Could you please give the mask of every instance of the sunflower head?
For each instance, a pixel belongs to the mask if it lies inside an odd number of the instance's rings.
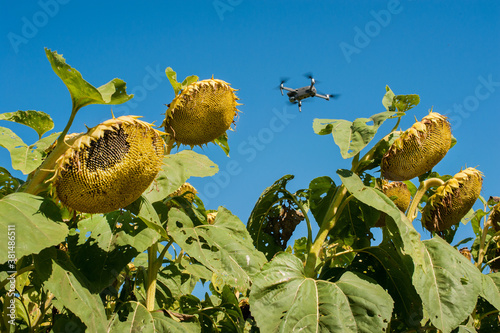
[[[238,99],[235,94],[235,89],[231,88],[227,82],[214,78],[191,83],[180,92],[169,105],[163,125],[166,131],[173,140],[179,144],[193,146],[206,144],[213,141],[226,133],[230,127],[238,113],[237,106],[240,105],[237,101]]]
[[[445,182],[442,186],[438,187],[435,193],[429,199],[422,213],[422,222],[428,231],[443,231],[458,223],[467,213],[472,207],[479,196],[482,186],[482,173],[474,168],[468,168],[456,174],[457,175]]]
[[[382,192],[388,197],[392,199],[394,203],[398,208],[398,209],[404,213],[408,208],[410,204],[411,198],[411,194],[406,184],[402,182],[389,182],[384,180],[382,186]],[[377,227],[381,227],[385,226],[385,215],[383,212],[380,217],[375,226]]]
[[[77,211],[89,213],[106,213],[125,207],[137,199],[150,185],[161,168],[164,151],[164,143],[160,135],[163,133],[154,129],[151,124],[139,120],[133,116],[123,116],[108,120],[95,127],[89,129],[87,133],[79,136],[65,153],[57,160],[55,174],[53,178],[56,195],[61,202],[68,207]]]
[[[393,143],[382,159],[381,168],[382,177],[391,180],[401,181],[408,180],[421,175],[431,170],[446,154],[450,148],[452,142],[451,127],[446,117],[434,112],[430,112],[427,116],[407,130]]]

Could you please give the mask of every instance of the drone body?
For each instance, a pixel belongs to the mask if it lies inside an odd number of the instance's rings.
[[[283,90],[286,90],[290,102],[294,104],[297,103],[299,107],[299,111],[301,111],[302,100],[311,97],[318,97],[322,98],[326,100],[330,100],[330,98],[335,98],[339,95],[330,94],[322,95],[324,94],[319,94],[314,86],[315,82],[314,78],[312,76],[308,76],[311,81],[311,85],[295,89],[289,88],[284,86],[285,81],[281,81],[280,88],[281,93],[283,96]]]

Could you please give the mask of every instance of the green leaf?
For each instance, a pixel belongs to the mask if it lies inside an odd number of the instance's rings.
[[[423,246],[420,240],[420,235],[406,217],[395,205],[390,199],[380,191],[364,185],[360,178],[351,171],[342,169],[337,171],[344,185],[351,194],[357,199],[365,204],[385,213],[391,217],[387,222],[387,230],[389,235],[396,245],[404,255],[405,264],[410,268],[413,264],[424,265],[423,250]]]
[[[154,320],[155,332],[164,333],[162,332],[175,333],[183,333],[188,332],[192,333],[201,332],[201,328],[198,322],[179,322],[166,315],[161,312],[152,312],[151,314]]]
[[[386,329],[391,316],[393,305],[392,299],[382,288],[365,277],[351,272],[345,272],[337,281],[314,280],[305,276],[303,263],[293,255],[283,252],[276,255],[271,262],[265,264],[261,272],[254,278],[250,300],[250,310],[262,332],[293,332],[297,331],[312,332],[380,332]]]
[[[395,95],[389,87],[390,86],[386,86],[386,93],[383,98],[382,101],[383,106],[385,107],[387,111],[396,111],[394,104],[394,101]]]
[[[16,178],[11,175],[8,170],[2,167],[0,167],[0,199],[18,190],[20,186],[25,182],[20,179]]]
[[[357,255],[353,261],[353,265],[349,269],[358,272],[363,272],[378,282],[382,287],[388,291],[395,303],[394,310],[397,317],[403,319],[409,328],[415,329],[419,327],[420,322],[423,317],[422,307],[422,303],[420,298],[412,284],[412,272],[408,270],[402,261],[400,256],[397,252],[392,243],[386,242],[382,242],[379,246],[366,248],[359,251]]]
[[[8,234],[9,226],[15,226],[15,247],[16,257],[19,258],[34,253],[38,253],[45,248],[56,245],[64,241],[68,231],[67,227],[63,222],[59,223],[53,220],[50,211],[55,205],[51,200],[32,195],[23,193],[14,193],[0,199],[0,232],[3,236]],[[5,263],[8,259],[7,247],[3,246],[0,250],[0,263]],[[6,245],[6,237],[3,244]]]
[[[479,295],[485,299],[498,310],[500,311],[500,273],[491,273],[489,274],[482,274],[482,289]]]
[[[191,75],[191,76],[186,77],[181,84],[181,89],[184,89],[191,84],[197,82],[199,78],[195,75]]]
[[[422,300],[424,308],[434,326],[445,332],[449,332],[463,322],[468,317],[475,307],[481,288],[483,280],[479,271],[473,264],[453,247],[439,237],[421,242],[425,245],[424,254],[425,265],[415,267],[413,278],[413,283]]]
[[[61,79],[69,90],[73,104],[73,109],[77,110],[85,106],[93,104],[99,104],[112,105],[121,104],[129,100],[134,96],[126,94],[126,82],[116,78],[98,88],[96,88],[82,78],[82,75],[75,69],[68,65],[62,55],[58,54],[48,49],[45,49],[47,57],[54,71]]]
[[[44,133],[54,128],[54,124],[51,118],[48,114],[41,111],[36,111],[32,110],[26,111],[20,111],[6,113],[0,114],[0,120],[5,120],[14,122],[28,126],[35,130],[38,134],[40,140]]]
[[[214,144],[215,142],[225,153],[229,158],[229,152],[230,150],[228,142],[228,137],[227,132],[224,132],[223,134],[214,140]]]
[[[393,101],[394,105],[398,111],[399,112],[406,112],[413,108],[414,107],[419,104],[420,100],[419,95],[413,94],[409,94],[411,95],[399,95],[395,96]]]
[[[311,212],[318,223],[320,225],[324,219],[327,212],[329,208],[330,203],[337,188],[334,182],[331,178],[327,176],[322,176],[324,177],[319,177],[312,180],[309,185],[309,200]]]
[[[397,97],[387,85],[386,88],[386,93],[382,99],[382,103],[387,111],[395,111],[402,112],[403,114],[414,107],[419,104],[420,100],[419,95],[414,94],[404,95],[397,95]]]
[[[171,236],[189,256],[195,259],[211,270],[215,275],[225,283],[242,291],[250,287],[251,277],[257,273],[266,260],[263,254],[254,248],[249,235],[243,223],[235,216],[230,213],[227,209],[220,207],[214,223],[210,224],[194,225],[192,220],[183,212],[176,208],[172,208],[169,214],[167,229]]]
[[[45,272],[50,274],[48,278],[43,285],[54,294],[57,301],[54,305],[61,311],[63,307],[69,310],[81,319],[86,326],[89,332],[104,332],[106,325],[106,316],[102,302],[99,296],[90,293],[86,286],[86,282],[79,271],[72,265],[70,261],[63,257],[66,255],[59,250],[58,258],[50,257],[45,256],[35,263],[38,270],[41,266]],[[46,253],[53,253],[51,250]]]
[[[257,250],[263,252],[268,260],[269,260],[278,252],[283,250],[277,239],[271,233],[269,230],[270,224],[269,217],[278,211],[279,214],[279,204],[286,200],[293,200],[290,193],[286,189],[287,183],[293,179],[294,175],[285,175],[269,187],[265,189],[257,201],[250,215],[247,225],[247,229],[253,239],[253,243]]]
[[[145,306],[138,302],[131,301],[122,305],[116,313],[110,319],[106,332],[130,332],[153,333],[156,331],[152,314],[147,310]]]
[[[181,89],[182,84],[177,81],[177,75],[175,71],[170,67],[167,67],[165,71],[166,75],[174,90],[176,96],[177,96],[182,88]]]
[[[24,143],[13,131],[7,128],[0,127],[0,146],[6,148],[10,153],[13,168],[21,171],[25,174],[29,174],[43,163],[43,157],[47,148],[56,140],[60,133],[54,133],[44,138],[29,146]]]
[[[190,150],[184,150],[175,154],[171,154],[164,157],[162,170],[159,173],[156,179],[149,188],[149,189],[144,192],[144,197],[148,199],[151,203],[165,199],[170,194],[174,192],[191,177],[201,177],[212,176],[218,172],[218,166],[207,157]]]
[[[346,159],[354,156],[362,150],[372,140],[378,129],[384,121],[394,115],[395,113],[391,111],[386,111],[372,116],[369,118],[359,118],[352,122],[342,119],[338,120],[330,119],[315,119],[313,123],[313,128],[316,134],[323,135],[332,133],[335,142],[340,148],[342,157]],[[373,125],[368,125],[371,121]]]

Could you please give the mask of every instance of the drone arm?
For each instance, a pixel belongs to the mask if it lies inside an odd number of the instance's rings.
[[[319,97],[324,99],[326,100],[330,100],[330,97],[332,96],[329,95],[315,94],[315,97]]]

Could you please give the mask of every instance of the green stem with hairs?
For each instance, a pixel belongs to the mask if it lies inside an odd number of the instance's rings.
[[[66,142],[65,138],[70,128],[79,109],[73,105],[73,106],[70,118],[67,123],[67,124],[62,133],[58,137],[56,146],[52,152],[48,155],[40,167],[38,167],[33,176],[26,184],[23,190],[23,192],[32,194],[36,195],[44,190],[46,186],[43,183],[52,172],[54,172],[54,169],[56,162],[61,155],[65,153],[70,146],[79,136],[74,137],[70,139]]]
[[[438,178],[431,178],[421,182],[413,199],[409,208],[406,216],[410,221],[411,222],[416,218],[418,205],[426,191],[432,187],[439,186],[443,185],[444,183],[445,182]]]
[[[318,257],[323,244],[327,237],[330,231],[335,225],[342,211],[352,196],[345,200],[344,199],[347,192],[346,187],[342,184],[337,189],[333,197],[319,231],[314,242],[309,250],[304,270],[306,277],[314,277]]]
[[[150,246],[147,251],[148,257],[147,283],[146,288],[146,307],[148,311],[154,311],[154,306],[156,291],[156,286],[157,276],[158,272],[162,265],[164,256],[169,248],[173,242],[171,239],[165,246],[159,256],[157,258],[158,246],[158,242]]]
[[[483,262],[486,253],[487,247],[485,243],[489,228],[492,227],[491,214],[490,215],[490,216],[484,224],[483,229],[483,230],[480,241],[480,246],[478,255],[478,259],[476,263],[476,267],[480,268]]]

